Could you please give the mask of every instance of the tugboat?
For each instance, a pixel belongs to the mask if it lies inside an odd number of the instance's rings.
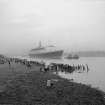
[[[76,53],[75,55],[70,54],[65,58],[68,59],[79,59],[79,57]]]

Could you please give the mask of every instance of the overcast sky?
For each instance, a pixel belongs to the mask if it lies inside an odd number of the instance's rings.
[[[3,53],[12,55],[18,55],[27,52],[29,49],[37,46],[39,41],[42,41],[42,44],[46,45],[51,44],[55,45],[66,50],[69,49],[69,51],[88,50],[105,50],[105,0],[0,0],[0,52]]]

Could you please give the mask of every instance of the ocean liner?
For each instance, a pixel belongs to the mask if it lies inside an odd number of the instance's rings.
[[[44,47],[40,44],[42,43],[40,42],[38,47],[30,50],[29,57],[36,58],[45,58],[54,59],[58,59],[62,58],[63,52],[63,50],[59,50],[55,48],[56,47],[51,45],[51,46]]]

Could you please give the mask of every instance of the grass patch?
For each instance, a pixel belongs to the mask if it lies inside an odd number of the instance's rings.
[[[104,94],[103,92],[94,88],[92,88],[88,86],[76,83],[71,82],[67,81],[69,80],[63,79],[57,76],[50,73],[45,73],[37,71],[35,71],[25,74],[16,75],[16,77],[8,79],[8,80],[5,85],[5,90],[1,93],[0,94],[0,104],[5,104],[22,105],[105,105]],[[50,88],[46,87],[46,81],[49,79],[58,79],[58,82],[54,82],[54,85]]]

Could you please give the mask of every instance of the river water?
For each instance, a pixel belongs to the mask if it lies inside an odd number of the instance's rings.
[[[74,83],[75,82],[91,85],[93,87],[95,87],[101,90],[105,91],[105,58],[99,57],[95,58],[97,57],[81,57],[80,59],[76,60],[60,59],[62,60],[46,60],[46,62],[50,62],[63,63],[73,65],[73,64],[76,65],[81,64],[85,65],[88,64],[89,68],[90,69],[88,73],[87,72],[81,73],[79,73],[75,72],[71,74],[69,73],[61,73],[60,71],[59,75],[64,78],[70,79],[74,79]]]
[[[73,79],[75,83],[76,82],[86,84],[104,91],[105,93],[105,57],[101,58],[103,57],[82,57],[77,60],[61,59],[56,60],[58,59],[48,60],[42,60],[45,61],[47,63],[55,62],[57,63],[61,63],[73,65],[74,64],[75,66],[79,64],[83,64],[84,65],[88,64],[89,69],[90,69],[88,73],[87,72],[81,73],[73,72],[72,74],[68,73],[64,74],[66,73],[63,73],[59,72],[59,75],[64,78],[71,79]]]

